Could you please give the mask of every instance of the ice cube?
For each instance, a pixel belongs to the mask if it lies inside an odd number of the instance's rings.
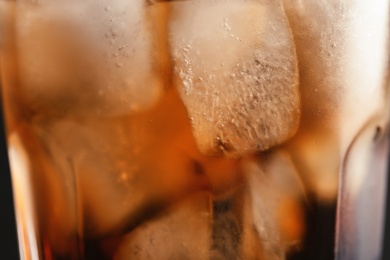
[[[124,238],[115,256],[117,260],[129,259],[210,259],[211,221],[211,211],[210,194],[206,193],[199,193],[191,196],[172,208],[140,226]]]
[[[286,253],[295,246],[299,245],[303,237],[304,227],[304,223],[302,202],[305,198],[305,192],[303,185],[289,156],[286,151],[281,150],[277,150],[261,156],[255,160],[246,162],[246,172],[248,188],[248,192],[244,209],[245,218],[247,223],[244,229],[244,234],[253,240],[257,239],[258,243],[262,245],[265,259],[285,259]],[[253,225],[256,231],[253,235]]]
[[[173,3],[171,10],[170,33],[173,59],[175,67],[174,71],[180,94],[187,108],[192,121],[194,134],[200,150],[206,154],[224,153],[238,155],[266,149],[282,142],[293,135],[298,126],[299,114],[298,74],[294,43],[287,19],[280,1],[189,1]]]
[[[70,1],[66,3],[54,1],[45,1],[38,5],[19,4],[16,31],[16,48],[17,71],[20,82],[18,97],[21,103],[27,106],[34,112],[45,112],[50,111],[51,114],[95,115],[102,116],[122,114],[149,107],[159,98],[162,87],[162,78],[154,70],[152,38],[153,31],[149,30],[144,1],[140,0],[128,1],[102,1]]]
[[[377,121],[378,127],[383,128],[386,108],[385,81],[388,73],[389,1],[381,0],[373,4],[370,0],[347,1],[325,0],[316,1],[306,0],[299,0],[291,1],[285,0],[285,9],[290,22],[295,41],[299,63],[302,110],[301,125],[296,139],[292,142],[291,153],[310,187],[321,199],[334,200],[337,192],[339,166],[349,146],[359,130],[370,121]]]
[[[153,109],[121,117],[101,118],[65,119],[41,124],[37,127],[41,133],[39,137],[44,141],[49,154],[58,160],[66,162],[64,165],[58,164],[60,168],[65,169],[71,167],[72,172],[63,173],[75,175],[77,188],[77,194],[80,205],[81,229],[85,236],[100,236],[132,229],[181,197],[197,189],[205,188],[207,184],[207,175],[198,169],[196,161],[201,155],[197,150],[194,138],[191,133],[191,128],[185,108],[176,91],[171,88],[161,99]]]

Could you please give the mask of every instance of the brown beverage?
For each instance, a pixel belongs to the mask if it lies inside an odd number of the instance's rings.
[[[308,239],[313,232],[306,211],[317,205],[334,206],[337,196],[343,201],[343,194],[356,196],[362,188],[372,156],[385,141],[388,124],[388,24],[389,4],[383,0],[372,6],[368,0],[350,1],[284,1],[272,0],[104,1],[77,1],[44,0],[32,1],[1,2],[3,30],[1,70],[3,81],[3,94],[21,254],[28,259],[285,259],[306,251],[316,251]],[[349,186],[338,195],[339,176],[351,176],[352,180],[341,184]],[[380,160],[384,161],[386,150],[380,151]],[[345,217],[339,208],[339,223]]]

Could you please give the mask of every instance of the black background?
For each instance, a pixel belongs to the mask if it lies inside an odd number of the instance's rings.
[[[2,112],[0,109],[0,259],[9,260],[17,260],[19,257],[17,244],[16,227],[14,215],[13,201],[11,183],[9,171],[9,166],[7,158],[7,153],[6,151],[4,130],[3,123]],[[0,106],[1,108],[1,101]]]

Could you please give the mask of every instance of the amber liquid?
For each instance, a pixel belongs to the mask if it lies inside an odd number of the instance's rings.
[[[336,205],[338,172],[344,163],[339,136],[332,124],[337,121],[331,110],[318,109],[317,102],[306,98],[312,94],[316,97],[320,95],[302,88],[298,94],[298,73],[294,56],[283,60],[283,66],[272,66],[253,54],[243,66],[241,76],[233,74],[225,76],[266,88],[244,96],[255,103],[249,105],[236,95],[228,96],[235,102],[225,101],[219,104],[231,105],[226,113],[238,113],[237,118],[225,118],[212,130],[220,135],[212,136],[206,146],[201,143],[202,132],[197,132],[202,111],[184,94],[183,83],[175,68],[188,60],[174,61],[168,34],[168,22],[171,10],[168,4],[158,4],[146,11],[148,35],[151,40],[150,52],[149,77],[141,78],[152,89],[146,98],[129,107],[125,94],[139,94],[125,89],[139,85],[126,82],[117,88],[107,87],[99,79],[105,79],[104,63],[91,54],[102,54],[72,39],[75,28],[55,26],[37,17],[37,29],[26,36],[31,38],[34,52],[53,46],[50,54],[59,59],[50,59],[49,54],[41,60],[34,56],[30,61],[37,61],[38,71],[32,70],[21,61],[28,61],[30,50],[19,41],[23,30],[15,32],[10,21],[8,40],[2,60],[3,91],[8,143],[11,153],[11,164],[19,225],[23,231],[20,240],[25,252],[43,259],[284,259],[334,259]],[[259,108],[268,109],[268,124],[260,124],[272,142],[265,144],[251,144],[243,133],[257,137],[250,118]],[[282,88],[276,95],[245,68],[251,66],[275,79],[277,83],[292,82],[288,91]],[[48,81],[33,81],[35,73],[41,73],[41,67],[48,70]],[[284,42],[292,41],[283,51],[295,56],[293,37],[289,33]],[[287,18],[278,4],[276,13],[286,25]],[[118,37],[117,32],[110,30],[108,35],[113,46]],[[45,29],[53,31],[66,29],[63,35],[47,35]],[[272,74],[273,68],[276,72],[289,71],[279,78]],[[201,77],[197,77],[195,87],[203,87]],[[102,56],[113,60],[118,57],[103,52]],[[226,21],[222,20],[224,30],[232,30]],[[199,100],[199,106],[208,105],[205,94],[205,101]],[[116,66],[120,72],[124,64],[117,61]],[[273,136],[277,131],[283,135],[280,140]],[[207,94],[217,100],[220,93]],[[324,174],[312,174],[318,168],[319,173],[331,173],[324,178]],[[237,127],[232,131],[222,123]],[[285,112],[288,116],[274,119]],[[298,104],[302,96],[302,112]],[[215,127],[212,123],[204,121],[205,125]],[[138,72],[135,64],[129,69]],[[275,102],[284,106],[271,107]],[[374,135],[378,127],[373,123]],[[268,104],[261,108],[258,103]],[[32,75],[30,82],[25,78]],[[310,82],[310,77],[302,78]],[[326,162],[318,167],[318,162]]]

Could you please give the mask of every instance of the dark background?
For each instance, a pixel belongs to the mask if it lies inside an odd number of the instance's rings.
[[[17,245],[16,227],[14,215],[13,200],[12,193],[10,176],[9,171],[9,167],[5,145],[5,139],[1,106],[1,101],[0,103],[0,255],[0,259],[9,260],[17,260],[19,257]]]
[[[19,259],[19,254],[17,244],[16,227],[13,203],[10,174],[9,171],[9,167],[5,142],[4,127],[4,122],[2,117],[1,104],[0,102],[0,259],[9,260],[15,260]],[[390,259],[390,192],[388,191],[387,207],[386,214],[387,214],[385,230],[385,236],[383,248],[384,248],[382,260],[386,260]],[[313,253],[305,254],[299,254],[291,259],[312,260],[319,260],[317,259],[325,260],[333,258],[333,255],[330,247],[325,250],[331,252],[317,252],[320,256],[313,257]],[[328,219],[315,219],[317,223],[328,223],[334,224],[329,218],[331,219],[335,212],[335,208],[330,208],[328,209],[322,208],[317,209],[322,217],[326,217]],[[317,240],[320,244],[326,241],[318,241],[318,237],[310,237],[308,245]],[[333,232],[330,232],[328,238],[325,240],[332,240]],[[390,187],[390,178],[388,178],[388,187]],[[322,229],[327,228],[324,224]],[[332,241],[329,244],[332,245]]]

